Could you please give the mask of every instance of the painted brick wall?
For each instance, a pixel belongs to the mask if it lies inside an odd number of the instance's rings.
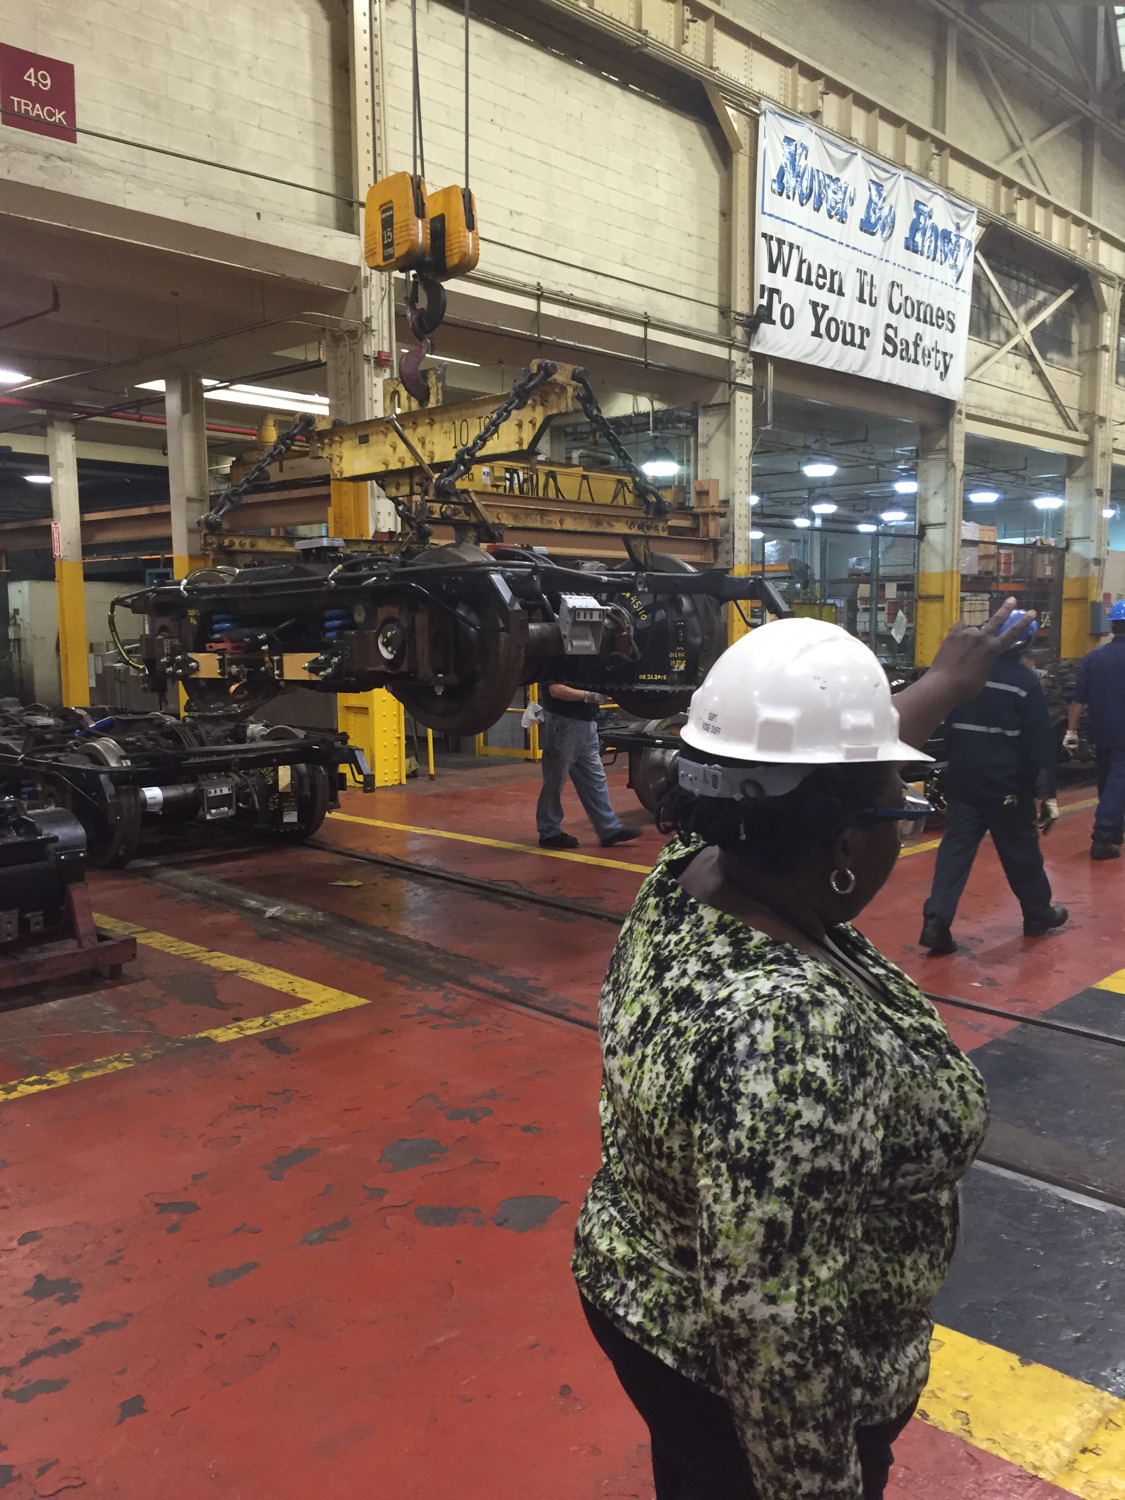
[[[78,123],[81,127],[346,195],[351,194],[346,11],[344,0],[37,0],[0,0],[0,41],[75,64]],[[229,229],[232,208],[246,216],[332,230],[351,228],[351,211],[333,199],[82,135],[76,145],[47,140],[9,127],[0,129],[6,172],[11,178],[155,213],[182,213],[189,223]]]
[[[723,165],[716,142],[705,124],[501,30],[473,23],[472,183],[482,227],[481,272],[555,290],[676,324],[717,332],[722,299]],[[463,29],[459,14],[437,0],[421,0],[419,7],[427,182],[432,189],[463,180]],[[409,0],[387,0],[386,13],[389,89],[389,166],[393,171],[411,166]]]

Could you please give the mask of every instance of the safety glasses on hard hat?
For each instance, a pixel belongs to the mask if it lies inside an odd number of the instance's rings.
[[[919,838],[925,826],[926,819],[936,811],[933,806],[926,798],[909,786],[904,786],[903,804],[896,807],[876,807],[865,809],[859,815],[859,819],[879,822],[894,821],[902,843],[910,843]]]

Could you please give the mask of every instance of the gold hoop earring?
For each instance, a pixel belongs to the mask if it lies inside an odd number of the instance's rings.
[[[856,875],[850,869],[842,871],[834,869],[829,878],[829,882],[832,889],[838,896],[845,896],[850,894],[854,891],[857,881]]]

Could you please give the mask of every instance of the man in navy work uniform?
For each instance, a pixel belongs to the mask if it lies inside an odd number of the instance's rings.
[[[1094,822],[1090,856],[1093,860],[1118,859],[1125,834],[1125,602],[1118,601],[1109,611],[1112,640],[1088,654],[1079,664],[1064,743],[1066,750],[1076,749],[1078,741],[1077,731],[1083,707],[1087,708],[1089,717],[1088,736],[1095,747],[1099,796]]]
[[[607,781],[601,758],[596,721],[600,705],[606,700],[600,694],[560,684],[540,684],[540,704],[544,711],[540,729],[543,783],[537,805],[536,818],[540,847],[555,849],[577,848],[580,840],[562,830],[563,811],[561,797],[568,775],[604,847],[635,840],[640,833],[624,826],[610,804]]]
[[[1039,832],[1047,833],[1059,815],[1056,794],[1054,737],[1043,692],[1036,674],[1019,659],[1038,627],[1031,619],[1016,646],[997,661],[980,696],[956,710],[948,722],[948,765],[946,775],[947,825],[938,853],[931,894],[925,905],[920,945],[936,956],[956,951],[950,926],[983,836],[990,832],[1007,879],[1022,908],[1024,936],[1039,937],[1067,922],[1067,908],[1054,904],[1040,849]],[[1014,612],[1008,623],[1016,622],[1022,612]],[[1043,799],[1037,812],[1036,796]]]

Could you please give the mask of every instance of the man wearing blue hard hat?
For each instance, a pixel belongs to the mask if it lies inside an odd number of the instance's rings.
[[[947,722],[948,758],[945,786],[947,813],[946,831],[938,851],[931,894],[926,903],[920,945],[936,956],[956,951],[950,928],[984,834],[990,833],[1009,885],[1021,904],[1025,937],[1040,937],[1067,922],[1067,908],[1052,904],[1052,890],[1044,868],[1038,835],[1047,833],[1059,816],[1056,794],[1054,737],[1046,702],[1038,677],[1020,658],[1039,629],[1031,617],[1015,646],[994,664],[987,684],[978,697],[958,708]],[[1014,625],[1025,612],[1015,611],[1008,622]]]
[[[1062,743],[1071,752],[1078,746],[1078,726],[1084,706],[1089,713],[1088,736],[1096,751],[1099,800],[1095,815],[1090,855],[1093,860],[1118,859],[1125,836],[1125,648],[1125,602],[1119,601],[1108,611],[1112,640],[1087,655],[1079,664],[1069,715],[1068,730]]]

